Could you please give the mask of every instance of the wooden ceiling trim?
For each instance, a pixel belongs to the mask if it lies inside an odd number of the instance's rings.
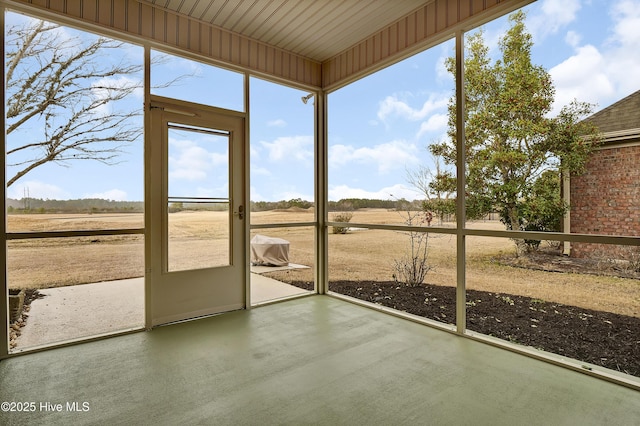
[[[326,90],[332,90],[421,50],[435,45],[454,36],[456,29],[468,29],[485,22],[497,16],[508,13],[535,0],[436,0],[425,5],[409,15],[382,29],[366,39],[324,62],[322,86]]]
[[[73,21],[109,29],[112,32],[123,33],[128,40],[145,40],[210,59],[237,69],[245,69],[258,74],[264,74],[296,84],[313,87],[321,87],[321,67],[320,63],[238,34],[186,16],[134,0],[13,0],[18,4],[22,4],[50,15],[59,16],[65,22]],[[221,41],[217,47],[214,40]]]
[[[42,16],[56,16],[66,23],[83,22],[87,28],[99,26],[108,34],[121,34],[122,38],[134,41],[153,41],[157,47],[166,46],[167,50],[193,57],[209,58],[214,63],[267,76],[294,84],[331,90],[452,37],[457,29],[467,29],[530,3],[535,0],[424,0],[417,9],[349,47],[348,37],[339,30],[348,24],[347,15],[358,15],[357,21],[351,22],[351,27],[362,25],[370,17],[379,20],[382,11],[388,9],[390,14],[401,3],[363,3],[377,6],[363,9],[361,4],[355,2],[339,10],[319,9],[324,2],[312,2],[307,6],[305,0],[267,3],[262,6],[250,0],[199,0],[192,2],[177,0],[158,1],[156,6],[148,0],[13,0],[12,3],[28,5],[45,11]],[[243,35],[215,24],[223,21],[248,34]],[[331,50],[342,44],[348,47],[336,55]],[[352,31],[350,36],[367,33],[360,28]],[[324,42],[319,33],[325,34],[331,42]],[[322,63],[310,57],[329,58]],[[304,57],[291,51],[306,52]]]

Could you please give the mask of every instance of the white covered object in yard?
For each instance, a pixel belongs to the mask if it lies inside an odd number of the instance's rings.
[[[289,265],[289,241],[279,238],[269,237],[257,234],[251,239],[251,264],[256,265],[285,266]]]

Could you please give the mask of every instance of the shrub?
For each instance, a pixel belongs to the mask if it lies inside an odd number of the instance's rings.
[[[593,254],[593,258],[596,262],[597,269],[602,273],[612,273],[616,276],[627,277],[636,277],[640,270],[640,247],[626,246],[613,246],[596,250]]]
[[[353,216],[353,212],[342,212],[334,215],[331,221],[339,222],[349,223]],[[346,234],[349,229],[348,227],[338,226],[332,226],[332,234]]]
[[[182,202],[174,202],[169,204],[168,212],[170,213],[174,213],[182,211],[184,208],[184,206]]]
[[[428,251],[429,233],[411,231],[406,233],[409,237],[409,247],[406,253],[399,259],[394,259],[393,270],[393,278],[396,283],[403,283],[409,286],[414,287],[423,283],[428,272],[432,269],[428,262]],[[425,212],[413,212],[408,209],[405,213],[405,224],[409,226],[423,226],[427,220]]]
[[[550,232],[561,232],[563,219],[569,207],[561,197],[561,176],[557,170],[547,170],[534,182],[530,192],[516,208],[519,213],[519,229],[525,231]],[[514,240],[519,253],[529,253],[538,251],[541,241],[539,240],[523,239],[525,240]],[[507,229],[512,229],[509,222],[507,209],[502,209],[501,214],[501,221],[507,225]]]

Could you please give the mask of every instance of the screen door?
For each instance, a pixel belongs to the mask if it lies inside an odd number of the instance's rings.
[[[244,168],[244,118],[239,113],[152,96],[150,119],[150,134],[147,152],[149,188],[148,204],[149,214],[148,284],[153,325],[193,318],[245,307]]]

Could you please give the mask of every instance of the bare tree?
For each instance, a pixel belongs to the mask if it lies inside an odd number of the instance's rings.
[[[142,133],[140,117],[143,108],[127,109],[115,103],[128,97],[143,86],[142,63],[114,62],[115,52],[124,48],[124,43],[101,37],[71,37],[57,25],[45,21],[31,20],[24,24],[7,28],[5,45],[6,55],[6,132],[9,142],[7,152],[7,164],[17,171],[7,179],[7,188],[34,169],[48,162],[65,163],[70,160],[89,159],[108,164],[115,164],[123,146],[138,139]],[[26,138],[14,136],[21,129],[37,130],[37,136]]]
[[[429,232],[412,231],[407,232],[399,232],[409,236],[409,246],[401,258],[394,259],[393,264],[393,272],[392,277],[397,284],[403,283],[408,286],[413,287],[421,285],[424,281],[427,274],[432,268],[428,261],[429,236]],[[398,210],[403,217],[405,225],[410,226],[424,226],[427,220],[425,211],[414,211],[410,203],[398,200]]]
[[[410,184],[424,195],[423,210],[426,212],[434,212],[438,217],[441,226],[446,217],[455,213],[455,202],[456,180],[455,174],[451,171],[444,168],[439,158],[434,156],[433,161],[435,166],[434,170],[426,166],[421,166],[414,170],[407,170],[407,179]]]

